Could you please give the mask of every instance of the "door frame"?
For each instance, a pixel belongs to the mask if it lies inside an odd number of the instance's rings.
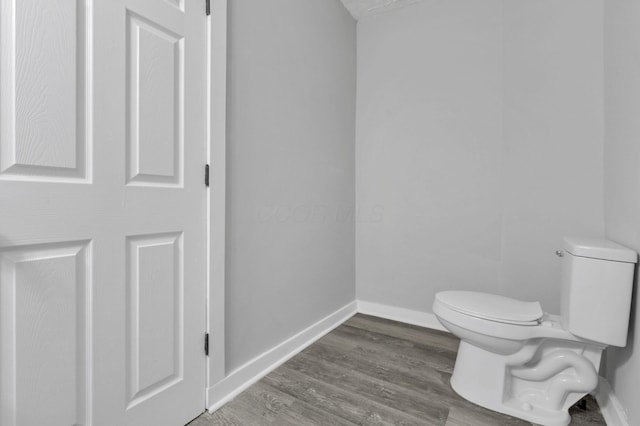
[[[207,270],[207,322],[206,329],[209,336],[209,352],[206,369],[207,376],[205,393],[206,397],[206,407],[210,407],[209,389],[226,376],[225,346],[225,269],[226,235],[226,103],[227,81],[227,0],[210,0],[210,15],[207,20],[208,55],[207,62],[208,71],[207,106],[208,110],[207,119],[208,156],[207,162],[210,166],[210,185],[208,193],[207,232],[208,237]]]

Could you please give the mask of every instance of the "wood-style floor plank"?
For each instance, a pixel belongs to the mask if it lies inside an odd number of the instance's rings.
[[[348,325],[379,334],[393,337],[428,346],[436,350],[440,349],[457,352],[459,341],[449,333],[437,330],[429,330],[429,332],[425,332],[425,328],[407,324],[391,321],[376,317],[359,314],[346,321],[345,325]]]
[[[317,407],[325,411],[330,412],[355,424],[370,424],[383,425],[414,424],[416,420],[402,412],[394,409],[390,410],[385,406],[372,401],[361,395],[344,390],[337,386],[305,375],[296,370],[284,366],[266,377],[265,381],[301,400]]]
[[[459,397],[451,388],[449,383],[459,342],[452,334],[358,314],[271,373],[214,413],[204,413],[189,426],[249,426],[253,425],[298,426],[332,425],[341,426],[366,425],[510,426],[530,425],[530,423],[482,408]],[[589,396],[586,410],[571,408],[572,425],[593,426],[605,424],[596,402]]]

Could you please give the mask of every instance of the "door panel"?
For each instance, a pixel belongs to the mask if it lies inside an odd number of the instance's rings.
[[[183,329],[183,303],[182,234],[163,234],[128,237],[127,264],[127,347],[129,398],[128,407],[134,406],[182,380],[184,373],[184,360],[182,355]]]
[[[90,255],[90,248],[87,242],[51,244],[17,247],[0,251],[0,342],[2,362],[0,387],[3,403],[2,425],[19,424],[30,425],[53,424],[87,424],[87,420],[90,337],[88,333],[89,296],[87,290]],[[54,395],[40,384],[44,381],[55,384],[57,391]],[[5,411],[7,405],[15,407],[14,411]]]
[[[86,165],[87,141],[85,137],[86,63],[86,17],[82,1],[64,1],[2,0],[0,22],[2,30],[0,44],[1,106],[0,151],[0,179],[54,181],[61,178],[86,179]]]
[[[146,185],[182,185],[182,157],[184,137],[182,125],[183,121],[183,101],[184,38],[173,31],[128,10],[127,17],[127,36],[128,62],[127,66],[128,98],[128,158],[129,168],[128,183]]]
[[[203,340],[205,327],[206,189],[203,182],[206,133],[206,20],[201,0],[0,0],[0,391],[0,422],[2,426],[42,424],[63,425],[183,425],[204,410],[205,366]]]

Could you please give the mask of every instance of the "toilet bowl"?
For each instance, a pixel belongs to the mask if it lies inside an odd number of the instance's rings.
[[[634,265],[638,257],[635,252],[609,241],[566,238],[564,251],[557,252],[563,264],[561,316],[545,313],[538,302],[526,302],[497,295],[466,291],[447,291],[437,293],[432,310],[443,326],[461,340],[451,381],[452,388],[463,397],[481,406],[543,425],[564,426],[570,422],[568,409],[585,395],[597,388],[601,356],[607,345],[626,346]]]

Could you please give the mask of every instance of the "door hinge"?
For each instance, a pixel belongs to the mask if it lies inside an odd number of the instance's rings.
[[[210,168],[209,164],[206,164],[205,167],[205,184],[208,188],[210,185]]]
[[[209,356],[209,333],[207,333],[205,334],[204,345],[204,351],[206,356]]]
[[[211,13],[211,4],[210,6],[211,1],[210,0],[206,0],[206,4],[205,8],[206,10],[206,14],[208,17]]]

